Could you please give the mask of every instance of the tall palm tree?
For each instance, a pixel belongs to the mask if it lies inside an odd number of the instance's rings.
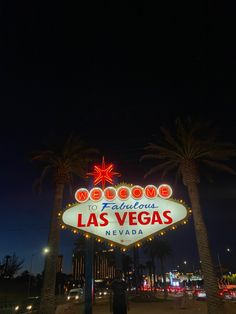
[[[134,279],[136,291],[137,293],[140,287],[140,281],[139,264],[139,248],[134,246],[133,249],[133,259]]]
[[[166,279],[164,263],[166,258],[172,255],[173,252],[172,249],[168,243],[168,242],[155,238],[154,240],[146,244],[148,245],[148,250],[152,256],[154,256],[155,259],[159,259],[160,261],[160,269],[163,280],[164,288],[164,296],[166,300],[168,296],[168,292],[166,283]]]
[[[146,270],[146,265],[145,265],[141,263],[140,262],[138,266],[139,272],[139,282],[141,286],[142,288],[143,286],[144,281],[143,283],[144,272],[145,268]]]
[[[203,124],[189,120],[184,123],[178,118],[176,121],[176,129],[174,135],[169,129],[161,128],[165,140],[158,143],[150,143],[146,148],[147,153],[142,156],[140,160],[147,159],[151,159],[159,162],[146,173],[146,176],[156,172],[161,171],[165,174],[169,171],[177,169],[177,174],[181,176],[183,183],[187,188],[192,208],[195,231],[199,254],[202,263],[202,267],[204,278],[204,284],[207,295],[208,314],[214,314],[223,313],[223,304],[221,299],[217,296],[218,284],[216,274],[213,265],[211,253],[209,248],[209,244],[207,230],[203,218],[200,203],[198,188],[198,184],[200,183],[199,166],[201,164],[212,167],[218,170],[222,170],[234,174],[235,172],[226,162],[236,155],[235,145],[219,141],[214,133],[210,134],[212,128],[204,128]]]
[[[60,225],[58,219],[58,214],[62,207],[63,195],[65,186],[67,185],[71,186],[74,176],[84,178],[87,170],[87,164],[97,152],[97,150],[90,148],[88,148],[82,140],[73,136],[69,136],[62,145],[36,152],[32,154],[32,161],[40,162],[42,169],[41,175],[37,182],[40,188],[42,182],[46,175],[50,173],[52,177],[54,185],[54,204],[52,209],[48,241],[49,252],[46,257],[45,261],[44,276],[42,292],[42,297],[40,307],[40,314],[53,314],[55,311],[55,293],[56,271],[56,266],[59,250],[59,241]]]
[[[130,273],[132,269],[132,265],[133,261],[131,256],[127,254],[122,254],[122,270],[124,274],[125,279],[128,283],[128,287],[130,288],[130,277],[129,273]]]
[[[147,270],[148,268],[148,273],[150,280],[150,287],[151,291],[153,290],[152,277],[154,265],[153,264],[153,260],[149,260],[145,263]]]

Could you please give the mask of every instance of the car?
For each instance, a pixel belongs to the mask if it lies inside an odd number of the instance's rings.
[[[14,309],[14,313],[19,314],[37,313],[39,309],[40,303],[40,297],[38,296],[34,296],[36,297],[29,297],[25,299],[21,302],[20,303],[15,305]]]
[[[80,302],[84,301],[84,290],[81,288],[77,288],[69,290],[69,292],[67,296],[67,301],[70,302]]]
[[[98,300],[105,299],[109,297],[110,293],[109,289],[107,288],[98,288],[96,289],[95,290],[95,299]]]
[[[194,290],[196,291],[193,292],[193,296],[194,296],[196,300],[205,300],[206,298],[206,293],[204,289],[202,288],[198,289],[200,288]]]
[[[168,286],[167,289],[168,292],[171,293],[177,294],[182,293],[184,292],[184,288],[179,286]]]
[[[236,299],[236,288],[226,288],[228,287],[220,289],[218,293],[220,297],[221,297],[226,300],[230,300],[235,301]]]
[[[190,297],[192,297],[194,292],[194,290],[192,288],[188,287],[186,287],[184,291],[184,293],[185,293]]]

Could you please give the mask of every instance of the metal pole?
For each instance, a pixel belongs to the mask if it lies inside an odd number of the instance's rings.
[[[31,282],[31,274],[32,270],[33,260],[34,254],[32,254],[31,257],[30,266],[29,275],[28,290],[28,297],[30,297]]]
[[[87,314],[92,314],[93,294],[93,267],[94,251],[93,246],[94,248],[94,241],[91,237],[91,239],[86,239],[85,266],[85,309],[84,313]]]

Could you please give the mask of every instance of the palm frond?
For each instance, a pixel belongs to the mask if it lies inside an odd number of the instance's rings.
[[[170,164],[163,168],[165,169],[162,170],[162,174],[161,177],[164,178],[167,174],[168,173],[177,168],[178,168],[179,164],[180,163],[176,162],[171,161]]]
[[[47,166],[45,166],[42,171],[40,177],[37,179],[36,180],[34,184],[34,189],[39,193],[43,192],[42,191],[42,184],[45,177],[48,171],[50,170],[51,166],[49,165]]]
[[[236,171],[229,166],[222,163],[209,160],[202,160],[203,163],[209,165],[211,167],[216,169],[217,170],[227,172],[231,174],[236,175]]]
[[[62,143],[52,148],[34,152],[32,154],[31,160],[34,161],[39,162],[42,168],[42,172],[40,178],[37,182],[37,186],[42,184],[43,179],[48,172],[47,170],[50,168],[54,171],[54,175],[59,176],[61,181],[62,176],[67,184],[71,184],[74,175],[84,178],[86,171],[87,173],[88,164],[93,158],[99,154],[99,150],[95,148],[88,147],[81,138],[77,137],[70,133],[70,136]]]
[[[53,158],[54,152],[52,151],[46,150],[48,151],[43,151],[33,152],[32,155],[31,160],[34,161],[48,161],[48,160]]]
[[[144,176],[145,178],[150,175],[156,172],[161,172],[164,168],[164,173],[166,173],[171,170],[177,166],[177,163],[173,163],[172,161],[167,161],[165,162],[164,162],[155,166],[148,171]]]
[[[162,132],[167,143],[171,145],[174,149],[175,147],[177,151],[178,149],[178,151],[182,149],[181,148],[178,142],[171,134],[170,130],[167,129],[163,127],[160,128]]]
[[[140,161],[142,161],[146,159],[155,159],[160,160],[161,159],[159,155],[153,154],[146,154],[142,156],[141,155]]]
[[[159,159],[170,158],[176,159],[177,158],[182,158],[181,154],[178,151],[165,147],[163,143],[163,146],[157,144],[151,143],[149,145],[145,147],[145,150],[149,151],[149,152],[154,154],[160,157],[159,158]]]
[[[162,170],[164,176],[166,172],[177,167],[176,180],[180,173],[181,173],[182,165],[187,162],[193,162],[197,168],[200,162],[201,162],[213,168],[235,174],[235,170],[223,162],[228,161],[236,156],[236,147],[234,144],[225,142],[219,142],[214,132],[214,128],[208,123],[202,123],[202,121],[193,121],[190,119],[184,121],[179,118],[177,118],[175,122],[176,126],[176,132],[174,133],[167,129],[162,127],[161,130],[163,135],[164,141],[158,139],[158,143],[149,143],[144,149],[146,153],[141,156],[140,161],[149,160],[153,160],[154,164],[160,161],[160,165],[154,165],[145,175],[145,177],[158,171]],[[166,165],[167,169],[163,169]]]

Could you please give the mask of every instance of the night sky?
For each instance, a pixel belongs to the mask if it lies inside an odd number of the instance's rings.
[[[42,249],[47,243],[50,212],[53,200],[52,187],[47,181],[41,195],[37,195],[32,186],[39,173],[37,167],[29,161],[31,152],[42,148],[54,138],[59,138],[72,132],[84,138],[88,144],[99,149],[108,162],[114,162],[117,170],[122,173],[121,180],[130,183],[146,184],[150,183],[161,184],[161,177],[153,176],[144,180],[143,175],[148,169],[147,164],[138,162],[144,146],[160,136],[159,126],[171,126],[177,116],[190,117],[202,120],[211,120],[220,131],[222,140],[235,143],[236,125],[235,95],[236,71],[236,53],[233,10],[229,3],[211,4],[202,0],[193,2],[162,1],[152,5],[146,1],[102,2],[86,3],[38,2],[26,1],[22,3],[12,0],[1,4],[0,98],[1,102],[0,126],[1,134],[1,201],[0,258],[13,253],[25,259],[24,269],[29,269],[30,260],[33,253],[33,272],[41,272],[43,267]],[[222,261],[231,265],[236,264],[235,221],[236,217],[235,200],[236,177],[217,173],[214,177],[214,183],[209,183],[203,178],[200,187],[201,201],[215,260],[218,253]],[[185,260],[189,261],[190,269],[199,265],[192,219],[191,223],[165,236],[175,250],[175,254],[168,265],[173,268]],[[64,272],[71,272],[71,255],[75,236],[67,230],[61,233],[61,252],[64,256]],[[180,181],[174,191],[174,197],[183,199],[189,204],[185,188]],[[174,178],[168,175],[168,183],[173,184]],[[228,246],[231,250],[230,256],[225,252]],[[68,196],[64,205],[72,201]],[[236,168],[236,161],[231,164]]]

